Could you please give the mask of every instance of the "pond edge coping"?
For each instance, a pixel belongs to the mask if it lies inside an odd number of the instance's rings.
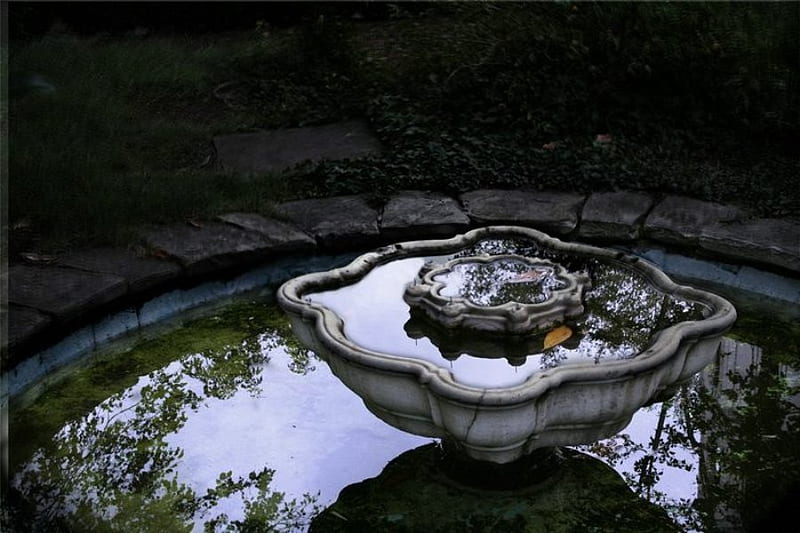
[[[466,193],[456,198],[444,194],[402,190],[378,208],[371,207],[363,195],[286,202],[277,206],[278,219],[247,213],[249,224],[243,225],[227,214],[206,223],[191,222],[150,227],[142,233],[144,246],[131,250],[119,249],[117,253],[129,256],[132,265],[141,261],[142,271],[132,268],[118,277],[125,283],[113,285],[114,293],[105,298],[85,299],[83,294],[66,291],[63,297],[76,300],[49,310],[36,292],[58,289],[58,276],[76,270],[87,276],[109,277],[108,268],[77,263],[69,258],[46,265],[14,264],[5,274],[9,297],[3,304],[3,322],[23,319],[25,323],[9,325],[2,333],[2,372],[4,377],[21,362],[109,314],[130,311],[136,314],[148,301],[177,288],[191,289],[206,281],[230,280],[246,271],[291,257],[363,250],[364,246],[385,244],[412,239],[449,236],[475,228],[511,222],[517,225],[545,231],[564,241],[583,241],[593,244],[637,246],[656,245],[687,252],[691,256],[738,263],[800,280],[800,220],[755,218],[742,209],[676,196],[624,191],[583,195],[569,193],[485,189]],[[40,283],[20,291],[14,280],[36,268]],[[448,208],[441,218],[429,207],[433,198],[447,204]],[[353,229],[358,222],[365,224],[366,239],[353,238]],[[405,228],[394,204],[401,204],[410,210]],[[172,246],[158,238],[171,232],[179,235],[180,242]],[[383,228],[382,217],[388,207],[393,214],[391,227]],[[464,214],[453,219],[453,206]],[[303,212],[303,201],[315,209]],[[291,212],[282,213],[283,205],[291,206]],[[414,210],[415,202],[427,203]],[[65,315],[61,308],[68,308],[73,311]],[[91,255],[92,249],[76,253]],[[335,210],[344,203],[349,209]],[[199,241],[190,242],[194,233]],[[343,235],[335,235],[340,226]]]

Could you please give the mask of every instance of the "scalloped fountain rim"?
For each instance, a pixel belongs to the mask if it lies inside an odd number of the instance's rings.
[[[408,286],[404,294],[405,301],[411,306],[422,311],[432,320],[447,327],[461,327],[472,330],[505,334],[527,334],[562,323],[565,319],[579,316],[585,310],[582,301],[584,289],[590,285],[588,275],[584,272],[569,273],[562,265],[546,259],[530,258],[516,254],[501,254],[457,258],[447,261],[444,265],[430,270],[422,276],[421,283]],[[552,270],[555,277],[563,283],[563,287],[553,288],[549,297],[542,302],[526,303],[511,301],[496,305],[479,305],[464,297],[445,297],[440,294],[446,283],[435,279],[463,264],[487,264],[511,259],[524,263],[532,267],[543,266]]]
[[[416,375],[419,382],[444,399],[483,406],[517,404],[527,402],[565,383],[578,382],[607,381],[642,374],[655,369],[669,360],[686,340],[697,340],[721,335],[732,326],[736,318],[735,308],[725,299],[709,292],[677,284],[656,267],[633,255],[579,243],[564,242],[533,229],[514,226],[488,226],[446,239],[409,241],[388,246],[363,254],[346,266],[323,272],[306,274],[288,281],[279,288],[277,296],[282,309],[301,317],[305,321],[313,321],[317,339],[325,348],[352,362],[381,371]],[[680,322],[660,331],[649,347],[631,359],[606,361],[601,364],[583,363],[559,367],[534,374],[526,381],[513,387],[490,389],[469,386],[456,382],[447,369],[422,360],[373,351],[360,346],[346,337],[343,322],[337,314],[322,305],[304,299],[305,294],[324,291],[356,283],[376,267],[398,259],[454,253],[481,240],[504,238],[528,238],[542,248],[574,255],[589,256],[627,267],[643,275],[661,292],[699,303],[707,307],[709,314],[701,321]],[[665,388],[672,383],[661,383]]]

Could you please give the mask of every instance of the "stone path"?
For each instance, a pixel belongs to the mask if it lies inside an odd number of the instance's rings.
[[[302,162],[311,161],[351,159],[379,154],[381,150],[380,144],[370,131],[366,123],[359,121],[349,121],[341,123],[319,126],[217,136],[213,140],[217,155],[217,161],[222,168],[245,175],[284,171]]]
[[[147,256],[122,249],[83,250],[60,257],[53,265],[14,265],[8,270],[8,304],[1,310],[8,318],[8,335],[3,341],[6,370],[37,349],[79,324],[125,306],[136,305],[166,288],[236,273],[284,255],[353,250],[369,246],[424,237],[446,237],[473,227],[496,224],[516,224],[536,228],[565,238],[607,243],[668,245],[698,255],[705,254],[717,260],[748,264],[800,278],[800,221],[752,218],[742,210],[676,196],[660,198],[637,192],[599,193],[585,196],[568,193],[495,190],[477,190],[456,198],[420,191],[405,191],[389,199],[385,206],[373,207],[361,195],[287,202],[276,207],[284,221],[249,213],[232,213],[201,224],[177,224],[148,228],[142,238],[151,251]]]

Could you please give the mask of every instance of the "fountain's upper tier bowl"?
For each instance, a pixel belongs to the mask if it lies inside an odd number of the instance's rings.
[[[411,308],[420,311],[434,322],[448,329],[464,329],[503,334],[525,335],[561,324],[568,318],[575,318],[583,313],[583,294],[590,282],[587,272],[570,272],[561,265],[547,260],[511,254],[494,256],[487,254],[481,256],[454,258],[438,268],[426,263],[412,283],[406,286],[404,298]]]
[[[384,421],[415,434],[452,439],[472,458],[503,463],[512,461],[539,447],[585,443],[609,436],[626,426],[637,409],[664,395],[714,360],[721,335],[731,327],[737,314],[730,303],[716,295],[676,284],[654,266],[628,254],[575,243],[565,243],[529,228],[502,226],[477,229],[448,240],[421,240],[389,246],[364,254],[345,267],[295,278],[279,288],[278,297],[299,339],[325,359],[337,376],[364,400],[367,407]]]

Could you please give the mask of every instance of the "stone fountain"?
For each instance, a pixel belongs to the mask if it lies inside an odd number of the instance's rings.
[[[445,240],[423,240],[397,244],[366,253],[344,267],[294,278],[280,288],[277,299],[290,318],[297,338],[326,361],[336,376],[362,399],[369,410],[392,426],[418,435],[436,437],[470,461],[506,464],[529,458],[555,447],[593,442],[622,431],[638,408],[666,397],[714,359],[722,335],[733,325],[737,314],[731,304],[719,296],[675,283],[653,265],[622,252],[558,240],[532,229],[508,226],[485,227]]]

